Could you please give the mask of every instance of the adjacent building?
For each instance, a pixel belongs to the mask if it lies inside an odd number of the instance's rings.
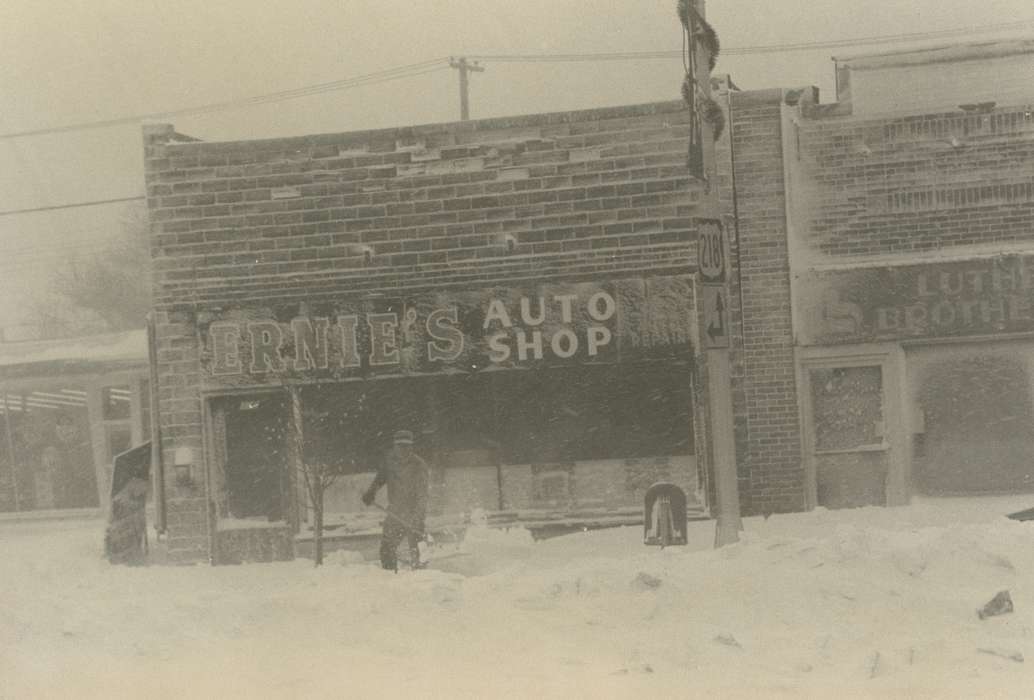
[[[1034,89],[1030,82],[1034,53],[1033,41],[1012,41],[837,59],[841,102],[826,106],[802,99],[784,115],[783,142],[786,149],[787,212],[794,327],[809,505],[901,504],[914,494],[957,495],[1034,490],[1034,403],[1032,399],[1034,310],[1029,266],[1034,248]]]
[[[78,338],[0,343],[0,518],[37,516],[41,517],[96,516],[107,507],[110,493],[112,457],[151,438],[147,333],[143,330]]]

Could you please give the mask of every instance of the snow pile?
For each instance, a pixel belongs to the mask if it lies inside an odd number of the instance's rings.
[[[694,524],[689,548],[644,548],[638,527],[596,531],[536,542],[523,530],[470,529],[459,553],[433,562],[436,569],[392,574],[347,553],[332,553],[321,569],[307,561],[234,567],[111,567],[100,558],[99,524],[9,524],[0,528],[0,555],[5,563],[0,585],[0,698],[120,697],[144,693],[149,697],[449,697],[691,697],[709,693],[722,697],[828,697],[832,692],[857,697],[1023,697],[1034,684],[1034,524],[1009,521],[1000,515],[1034,504],[1032,498],[926,502],[902,509],[868,509],[788,515],[747,521],[741,543],[712,551],[713,524]],[[1001,590],[1009,590],[1016,611],[981,620],[975,612]]]

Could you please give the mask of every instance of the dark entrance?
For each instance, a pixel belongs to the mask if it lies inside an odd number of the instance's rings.
[[[272,522],[285,519],[289,489],[288,435],[290,411],[289,397],[281,393],[219,398],[216,405],[217,421],[220,416],[225,427],[225,489],[227,516],[234,518],[265,518]]]

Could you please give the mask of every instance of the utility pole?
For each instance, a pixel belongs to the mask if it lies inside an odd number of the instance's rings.
[[[468,62],[465,56],[457,59],[450,57],[450,67],[459,70],[459,82],[461,113],[461,120],[465,121],[469,119],[469,91],[468,72],[483,72],[485,68],[479,65],[477,61],[472,62]]]
[[[736,449],[734,429],[730,354],[731,322],[729,311],[729,240],[718,196],[713,128],[699,109],[703,100],[710,100],[710,52],[697,35],[705,16],[705,0],[685,0],[689,6],[687,31],[690,51],[691,106],[699,127],[702,174],[704,189],[696,222],[698,237],[698,296],[702,319],[700,337],[705,350],[705,355],[711,443],[717,501],[715,548],[737,542],[742,528],[738,489]]]

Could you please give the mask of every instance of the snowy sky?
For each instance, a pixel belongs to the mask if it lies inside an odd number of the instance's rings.
[[[162,4],[151,0],[5,0],[0,6],[0,134],[205,105],[337,80],[451,55],[616,52],[680,49],[675,0],[579,2],[572,0],[299,0],[289,3],[193,0]],[[1034,6],[1027,0],[871,0],[825,0],[819,3],[761,3],[754,0],[709,0],[707,12],[725,47],[734,48],[939,31],[1030,20],[1025,28],[974,35],[974,39],[1034,36]],[[208,140],[245,139],[454,120],[458,115],[457,77],[443,62],[441,70],[402,80],[263,105],[171,120],[180,131]],[[56,135],[0,140],[0,212],[142,194],[140,130],[136,124]],[[577,63],[486,63],[487,71],[471,77],[471,110],[473,118],[677,99],[682,69],[678,59]],[[27,301],[39,295],[49,270],[60,257],[85,249],[117,227],[126,204],[0,217],[0,327],[18,322]],[[832,99],[832,55],[866,53],[866,48],[726,56],[716,71],[730,74],[741,88],[818,85],[826,102]]]

